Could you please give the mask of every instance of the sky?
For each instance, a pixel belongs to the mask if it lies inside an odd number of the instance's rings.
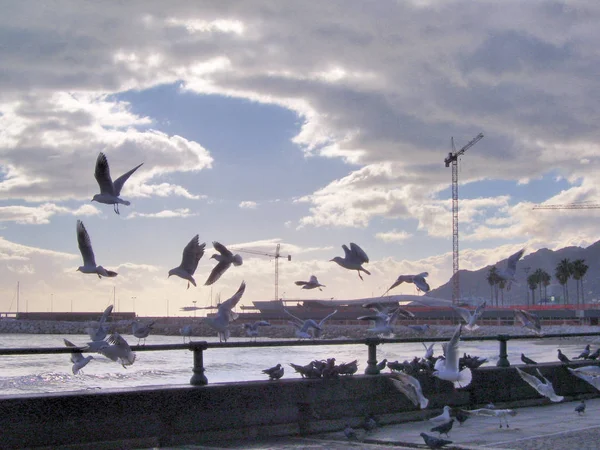
[[[248,285],[241,304],[274,298],[274,258],[243,252],[244,265],[230,268],[211,288],[203,285],[214,264],[212,242],[273,255],[278,243],[285,258],[279,260],[279,296],[285,299],[353,299],[380,295],[399,275],[427,271],[432,288],[447,282],[452,274],[451,169],[443,165],[454,137],[457,150],[481,132],[485,137],[466,152],[459,160],[460,269],[476,270],[499,262],[523,246],[527,254],[544,247],[587,246],[598,240],[597,210],[532,210],[536,203],[598,202],[597,164],[600,157],[600,49],[600,5],[597,1],[345,0],[323,2],[248,0],[243,2],[137,1],[106,3],[87,1],[0,1],[0,230],[0,311],[16,311],[17,281],[20,287],[20,311],[101,311],[116,298],[117,311],[134,311],[141,315],[179,315],[181,306],[204,306],[231,297],[243,279]],[[107,156],[113,178],[142,163],[120,195],[132,203],[116,215],[111,206],[89,201],[99,190],[92,173],[100,151]],[[115,279],[102,279],[75,271],[81,262],[75,231],[78,218],[88,229],[98,264],[120,273]],[[198,286],[186,290],[186,281],[166,274],[180,263],[183,247],[198,233],[207,250],[195,274]],[[364,279],[330,261],[355,241],[370,257]],[[293,283],[314,274],[325,287],[322,291],[304,291]],[[403,284],[392,293],[416,294],[415,286]]]

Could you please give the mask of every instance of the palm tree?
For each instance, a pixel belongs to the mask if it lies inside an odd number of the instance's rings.
[[[556,267],[555,272],[555,276],[563,287],[564,299],[564,304],[568,304],[568,279],[572,276],[573,272],[572,263],[568,258],[565,258],[560,261]]]
[[[543,288],[544,295],[544,299],[547,299],[547,288],[549,285],[551,281],[551,277],[549,273],[548,273],[544,270],[542,270],[541,276]]]
[[[502,279],[499,279],[498,283],[498,287],[500,291],[501,297],[501,303],[503,307],[504,305],[504,290],[506,286],[506,280]]]
[[[537,287],[537,282],[535,272],[527,277],[528,288],[531,290],[532,294],[532,305],[535,305],[535,291]]]
[[[544,270],[540,268],[537,268],[534,273],[536,282],[537,284],[539,296],[539,302],[541,302],[542,298],[542,286],[544,274]]]
[[[585,259],[578,259],[572,262],[572,266],[573,272],[572,277],[576,280],[577,294],[577,302],[579,305],[579,301],[580,285],[581,287],[581,302],[583,305],[584,299],[583,282],[583,278],[588,270],[589,266],[585,264]]]
[[[498,275],[497,274],[497,268],[493,265],[489,270],[486,279],[489,285],[490,285],[491,302],[492,306],[494,302],[494,286],[498,283],[499,279]]]

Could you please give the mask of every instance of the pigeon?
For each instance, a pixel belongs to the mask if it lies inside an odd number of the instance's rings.
[[[78,219],[76,227],[78,246],[83,259],[83,265],[78,267],[77,271],[79,271],[85,274],[97,274],[98,278],[107,277],[116,277],[118,273],[106,269],[100,265],[96,264],[90,238],[88,233],[83,223]]]
[[[170,270],[168,274],[168,277],[175,275],[188,281],[187,290],[190,286],[190,283],[196,287],[196,283],[193,277],[200,260],[204,254],[206,243],[199,244],[199,235],[195,235],[185,247],[183,251],[181,264],[177,267]]]
[[[238,314],[232,311],[239,302],[245,291],[246,285],[244,281],[242,281],[241,285],[233,296],[217,306],[217,313],[215,317],[207,317],[203,319],[207,324],[218,332],[220,342],[227,341],[230,335],[229,323],[237,319],[238,318]]]
[[[555,392],[553,387],[550,381],[545,378],[536,367],[536,370],[541,380],[534,376],[522,371],[517,367],[514,369],[516,369],[521,378],[531,386],[539,393],[543,396],[549,398],[553,402],[560,402],[565,398],[562,396],[558,396]]]
[[[115,332],[109,336],[107,345],[99,349],[98,352],[113,361],[120,362],[123,367],[128,368],[125,366],[131,365],[135,362],[136,354],[132,352],[130,347],[126,340],[117,332]]]
[[[391,290],[403,283],[414,283],[418,290],[427,293],[430,289],[430,287],[424,278],[430,275],[426,272],[424,272],[416,275],[400,275],[396,280],[382,295],[382,297],[384,296]]]
[[[72,352],[69,360],[73,363],[72,367],[72,371],[73,375],[77,375],[81,372],[83,374],[82,370],[93,358],[92,354],[84,357],[82,353],[76,352]],[[77,346],[67,339],[63,339],[66,346],[70,348],[78,348]]]
[[[426,433],[423,432],[419,434],[423,439],[426,445],[431,449],[438,449],[443,447],[447,445],[454,443],[451,441],[438,438],[426,434]]]
[[[387,359],[384,358],[384,359],[380,361],[380,362],[375,365],[375,368],[379,371],[380,371],[386,368],[387,363]]]
[[[344,434],[348,440],[358,440],[356,432],[350,425],[351,424],[346,424],[346,425],[344,429]]]
[[[338,366],[338,373],[341,375],[352,375],[357,372],[358,368],[358,360],[354,360],[348,363],[343,363]]]
[[[266,374],[269,376],[269,380],[274,380],[279,379],[283,376],[284,372],[284,369],[281,364],[277,364],[277,365],[271,368],[263,370],[262,373]]]
[[[567,368],[572,374],[581,379],[592,385],[595,389],[600,390],[600,374],[592,372],[586,371],[581,371],[586,367],[575,369]]]
[[[520,322],[522,326],[531,330],[537,335],[541,335],[541,325],[540,320],[538,316],[525,310],[515,309],[514,311],[515,319]]]
[[[392,380],[394,387],[404,394],[413,404],[421,409],[425,409],[428,406],[429,400],[424,397],[420,383],[417,379],[403,372],[397,372],[390,376],[390,380]]]
[[[590,344],[587,344],[585,348],[580,354],[580,355],[574,358],[575,359],[587,359],[589,356],[591,351],[590,348]]]
[[[456,411],[455,416],[456,420],[458,421],[460,426],[462,426],[462,423],[466,422],[466,421],[469,417],[469,415],[464,412],[465,411],[459,409],[459,410]]]
[[[440,415],[430,418],[429,420],[433,425],[437,426],[448,422],[452,419],[451,418],[450,414],[451,408],[447,405],[443,407],[443,411]]]
[[[471,369],[467,367],[459,371],[459,358],[458,351],[462,325],[458,325],[456,330],[449,342],[443,345],[445,359],[438,359],[435,364],[433,375],[434,376],[440,379],[453,382],[456,389],[457,388],[466,387],[471,383],[472,377]]]
[[[252,323],[246,323],[243,325],[246,332],[247,336],[253,338],[257,339],[259,332],[259,327],[264,326],[271,326],[271,324],[267,321],[259,320],[261,321],[256,321]]]
[[[521,354],[521,361],[526,364],[531,365],[537,365],[537,362],[527,357],[522,353]]]
[[[306,338],[305,339],[317,338],[321,337],[322,328],[325,322],[332,316],[337,313],[337,309],[330,314],[325,317],[318,323],[312,319],[302,320],[292,314],[286,309],[284,307],[283,311],[294,319],[288,322],[296,328],[295,335],[300,339]],[[309,329],[314,329],[313,334],[309,333]]]
[[[500,422],[499,428],[503,428],[502,422],[503,418],[507,429],[509,426],[507,419],[508,416],[514,416],[518,413],[511,409],[497,409],[481,408],[483,409],[469,410],[463,410],[463,412],[469,415],[477,416],[494,417],[498,417]]]
[[[480,327],[474,323],[481,317],[486,306],[486,302],[485,301],[478,306],[473,313],[467,309],[462,307],[452,306],[452,309],[466,322],[464,328],[469,331],[474,331]]]
[[[211,285],[219,279],[231,265],[238,266],[242,265],[242,257],[238,254],[234,254],[223,245],[216,241],[213,241],[213,247],[220,253],[211,255],[211,259],[216,259],[218,263],[211,272],[204,285]]]
[[[451,419],[449,422],[439,425],[430,429],[431,432],[438,432],[440,437],[444,433],[448,438],[448,434],[452,428],[453,427],[454,419]]]
[[[598,359],[599,356],[600,358],[600,348],[598,348],[595,352],[591,353],[587,358],[589,360],[594,360]]]
[[[315,275],[311,275],[309,281],[295,281],[295,285],[302,286],[302,289],[313,289],[317,288],[321,291],[322,291],[321,287],[327,287],[324,285],[319,283],[317,278]]]
[[[108,162],[106,156],[101,152],[97,157],[94,175],[100,189],[100,193],[94,195],[91,201],[96,201],[105,204],[112,204],[115,213],[120,215],[119,208],[119,204],[129,206],[131,202],[123,200],[119,197],[122,188],[124,184],[128,179],[143,163],[139,165],[122,175],[113,182],[110,173]]]
[[[104,311],[99,321],[97,326],[86,327],[84,331],[89,335],[90,339],[95,342],[102,341],[107,337],[108,331],[104,326],[107,320],[113,309],[113,305],[109,305]]]
[[[132,332],[134,336],[138,338],[138,346],[140,342],[143,338],[145,346],[146,339],[149,335],[155,322],[155,320],[145,324],[142,324],[136,321],[132,321]]]
[[[370,272],[363,268],[362,264],[370,262],[367,255],[358,245],[354,243],[350,243],[350,249],[344,244],[342,247],[345,253],[344,258],[338,256],[330,260],[335,262],[342,267],[351,270],[357,270],[359,278],[363,281],[363,279],[360,273],[362,271],[369,275],[370,275]]]
[[[562,363],[567,364],[571,362],[569,358],[565,355],[564,355],[560,349],[558,349],[558,358]]]
[[[507,291],[510,291],[512,282],[517,282],[515,277],[516,273],[516,266],[518,261],[524,253],[525,249],[523,248],[508,258],[507,265],[504,270],[497,270],[497,276],[501,279],[508,282],[506,287]]]
[[[585,413],[586,405],[584,400],[581,400],[581,403],[573,410],[579,414],[580,415],[583,413]]]

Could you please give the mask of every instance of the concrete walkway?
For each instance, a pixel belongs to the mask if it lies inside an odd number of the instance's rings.
[[[585,414],[579,415],[573,410],[580,401],[548,404],[544,406],[516,408],[517,416],[509,418],[510,428],[499,428],[498,418],[478,417],[471,417],[461,427],[456,424],[449,434],[449,439],[454,443],[445,449],[489,449],[554,450],[564,449],[575,450],[594,450],[600,448],[600,423],[598,419],[600,411],[600,398],[586,400],[587,407]],[[431,435],[438,435],[430,432],[431,425],[426,421],[421,421],[381,427],[368,435],[360,430],[359,434],[360,442],[348,442],[342,432],[331,433],[304,438],[292,437],[260,442],[241,442],[215,443],[211,445],[192,445],[175,447],[179,450],[243,449],[260,450],[280,449],[285,450],[313,449],[318,450],[330,449],[334,450],[351,449],[379,450],[415,448],[426,448],[419,433],[425,432]]]

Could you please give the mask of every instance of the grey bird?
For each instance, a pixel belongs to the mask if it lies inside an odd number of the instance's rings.
[[[344,258],[338,256],[330,260],[335,262],[342,267],[351,270],[356,270],[360,279],[363,280],[360,272],[362,271],[369,275],[370,275],[370,272],[362,267],[363,264],[369,262],[369,259],[367,255],[358,245],[354,243],[350,243],[350,249],[344,244],[342,247],[345,253]]]
[[[558,358],[562,363],[567,364],[571,362],[569,358],[565,355],[564,355],[560,349],[557,350],[558,354]]]
[[[598,359],[599,356],[600,358],[600,348],[597,349],[597,350],[590,354],[590,355],[586,358],[590,360],[594,360]]]
[[[118,273],[106,269],[100,265],[96,264],[95,258],[89,235],[83,223],[79,220],[77,220],[77,228],[76,226],[78,246],[83,260],[83,265],[78,267],[77,271],[87,274],[97,274],[98,278],[105,277],[116,277]]]
[[[277,364],[277,365],[271,368],[263,370],[262,373],[266,374],[269,376],[269,380],[274,380],[279,379],[283,376],[284,372],[284,369],[281,364]]]
[[[521,378],[537,391],[538,393],[554,402],[560,402],[565,398],[556,394],[552,385],[550,381],[543,376],[540,371],[536,368],[537,373],[541,379],[522,371],[517,367],[514,369],[516,369]]]
[[[326,316],[317,323],[314,319],[309,319],[303,320],[295,316],[286,309],[284,307],[283,311],[290,316],[293,320],[288,322],[296,328],[295,333],[296,337],[300,339],[309,339],[320,338],[323,328],[325,322],[337,312],[336,310]],[[312,334],[308,331],[312,330]]]
[[[196,283],[193,277],[200,260],[204,254],[206,243],[199,244],[199,235],[195,235],[185,247],[183,251],[181,264],[177,267],[172,269],[168,272],[168,277],[175,275],[188,281],[187,288],[188,290],[190,286],[190,283],[196,287]]]
[[[587,371],[581,369],[588,369],[585,367],[580,368],[576,369],[567,368],[572,374],[581,379],[585,381],[595,388],[595,389],[600,390],[600,374],[597,372]],[[598,367],[594,365],[594,369],[598,369]]]
[[[416,286],[418,290],[427,293],[430,289],[430,287],[424,278],[429,275],[428,272],[423,272],[415,275],[400,275],[390,287],[386,290],[382,296],[384,296],[391,290],[403,283],[412,283]]]
[[[455,419],[451,419],[449,422],[439,425],[430,429],[431,432],[438,432],[440,437],[443,433],[444,434],[448,437],[448,433],[450,432],[453,426],[454,420]]]
[[[454,311],[465,321],[464,329],[469,331],[473,331],[479,328],[476,322],[483,314],[484,310],[486,306],[486,302],[484,301],[476,307],[476,309],[472,312],[465,308],[455,306],[451,306]]]
[[[155,320],[144,324],[137,321],[132,321],[132,332],[134,336],[138,338],[138,345],[140,345],[140,342],[143,338],[145,346],[146,340],[152,330]]]
[[[94,175],[100,189],[100,193],[94,195],[91,201],[96,201],[105,204],[112,204],[115,213],[120,215],[119,208],[119,204],[129,206],[131,202],[123,200],[119,197],[122,188],[124,184],[128,179],[143,163],[139,165],[122,175],[113,182],[110,173],[108,162],[104,153],[99,153],[96,162],[95,171]]]
[[[321,287],[326,287],[326,286],[320,283],[315,275],[311,275],[309,279],[309,281],[295,281],[295,285],[302,286],[302,289],[313,289],[317,288],[321,291],[322,291]]]
[[[211,285],[219,279],[231,265],[238,266],[242,265],[243,261],[241,256],[238,254],[234,254],[223,245],[216,241],[213,241],[213,247],[220,253],[211,255],[211,259],[215,259],[219,262],[213,269],[205,283],[205,285]]]
[[[418,334],[423,334],[429,331],[431,327],[430,326],[429,324],[424,324],[420,325],[407,325],[407,327],[414,331]]]
[[[127,342],[119,333],[115,332],[108,337],[107,345],[99,349],[98,352],[113,361],[120,362],[123,367],[126,368],[134,363],[136,358],[136,354],[131,349]]]
[[[498,409],[480,408],[482,409],[470,410],[463,410],[464,413],[474,416],[495,417],[499,418],[499,428],[502,428],[502,420],[503,418],[507,429],[510,428],[508,422],[507,417],[509,416],[513,417],[518,413],[511,409]]]
[[[534,332],[535,334],[540,335],[542,334],[541,329],[541,325],[540,320],[538,316],[528,311],[519,309],[514,310],[515,319],[520,322],[522,326]]]
[[[367,329],[367,332],[385,336],[389,336],[395,333],[394,326],[400,316],[408,318],[414,318],[414,314],[399,307],[392,311],[389,310],[389,306],[378,302],[372,302],[361,305],[364,307],[376,311],[376,314],[358,317],[357,320],[371,320],[375,325],[371,328]]]
[[[430,418],[429,420],[433,425],[437,426],[448,422],[452,419],[451,418],[450,414],[451,408],[447,405],[443,407],[443,411],[440,415]]]
[[[529,365],[537,365],[537,362],[527,357],[522,353],[521,354],[521,361],[526,364]]]
[[[501,279],[507,282],[506,288],[509,292],[513,281],[516,283],[516,269],[517,263],[524,253],[525,249],[523,248],[509,257],[508,259],[506,268],[503,270],[497,270],[497,276]]]
[[[584,347],[586,348],[581,352],[579,356],[578,356],[573,359],[587,359],[589,356],[591,351],[590,344],[588,344]]]
[[[423,432],[419,434],[423,439],[425,443],[425,445],[431,449],[438,449],[453,443],[452,441],[447,440],[428,435]]]
[[[77,375],[81,372],[83,374],[82,370],[94,357],[90,355],[83,357],[82,353],[76,352],[72,352],[70,358],[72,365],[72,374]],[[70,341],[66,339],[63,339],[66,346],[70,348],[80,348],[74,344]]]
[[[271,326],[271,325],[268,321],[260,320],[261,321],[256,321],[252,323],[247,323],[243,324],[246,333],[248,337],[253,338],[257,338],[259,334],[259,327],[267,326]]]
[[[395,388],[404,394],[413,404],[421,409],[425,409],[428,406],[429,400],[424,397],[420,383],[417,379],[403,372],[397,372],[390,376],[390,378]]]
[[[94,342],[103,341],[106,337],[108,333],[108,330],[105,324],[107,320],[113,309],[113,305],[109,305],[104,311],[97,325],[86,327],[84,330]]]
[[[586,405],[584,400],[581,400],[581,403],[573,410],[579,414],[580,415],[583,413],[585,413]]]
[[[244,281],[242,281],[241,285],[233,296],[224,302],[218,305],[217,309],[217,313],[215,317],[206,317],[204,320],[207,324],[218,332],[220,342],[227,341],[230,335],[229,323],[237,319],[239,314],[233,312],[233,308],[238,304],[245,291],[246,285]]]

